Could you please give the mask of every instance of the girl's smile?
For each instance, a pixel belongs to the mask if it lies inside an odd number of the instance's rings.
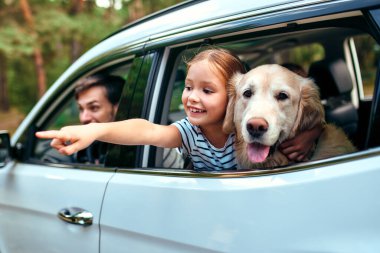
[[[200,109],[193,107],[189,106],[189,111],[192,113],[204,113],[208,111]]]

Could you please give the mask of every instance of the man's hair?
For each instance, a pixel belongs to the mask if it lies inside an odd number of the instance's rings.
[[[114,105],[118,104],[122,91],[125,81],[124,79],[118,76],[109,75],[103,74],[96,74],[87,77],[81,80],[76,84],[75,91],[75,98],[78,99],[80,93],[91,88],[97,86],[106,88],[106,96],[110,103]]]

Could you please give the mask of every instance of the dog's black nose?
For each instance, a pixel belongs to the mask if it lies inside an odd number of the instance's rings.
[[[266,120],[262,118],[251,118],[247,123],[246,127],[248,132],[252,137],[257,138],[262,136],[268,129],[268,124]]]

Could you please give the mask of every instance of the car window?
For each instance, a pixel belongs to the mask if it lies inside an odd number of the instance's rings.
[[[355,78],[359,74],[363,82],[363,86],[367,95],[373,94],[373,88],[375,84],[376,68],[379,52],[379,46],[365,28],[365,22],[359,18],[352,18],[358,21],[357,27],[352,27],[350,21],[344,20],[334,20],[334,25],[327,23],[313,23],[313,29],[300,29],[296,32],[276,31],[271,34],[267,30],[262,37],[259,32],[250,34],[252,39],[248,39],[249,35],[245,34],[241,37],[235,36],[218,40],[212,40],[212,45],[228,49],[238,55],[248,70],[263,64],[278,64],[282,65],[291,64],[301,67],[304,72],[304,76],[314,81],[319,89],[321,102],[324,108],[327,123],[336,125],[343,130],[348,138],[359,151],[366,148],[364,142],[368,129],[370,118],[367,108],[372,104],[359,105],[355,102],[360,95],[355,89],[356,83]],[[168,104],[162,114],[163,124],[170,124],[185,117],[181,100],[181,94],[183,89],[186,72],[186,67],[184,60],[189,58],[205,46],[201,44],[191,44],[174,52],[176,64],[171,72],[167,92],[163,95],[165,99],[164,104]],[[163,151],[156,158],[155,167],[174,168],[185,168],[185,160],[172,150],[167,152]],[[360,64],[361,73],[354,73],[351,59],[346,53],[345,41],[354,37],[356,47],[362,51],[357,54]]]
[[[113,100],[118,99],[117,93],[121,93],[131,71],[131,63],[123,63],[94,72],[81,77],[75,80],[64,97],[57,98],[62,102],[56,104],[54,108],[49,108],[50,112],[45,120],[41,124],[40,130],[56,130],[68,125],[86,124],[92,122],[106,122],[114,120],[113,114],[117,112],[112,110],[112,104],[109,99]],[[90,147],[71,156],[65,156],[60,154],[54,149],[50,147],[50,140],[36,139],[36,143],[32,153],[32,158],[43,162],[56,163],[73,163],[88,164],[103,165],[104,163],[107,150],[107,144],[97,142],[93,143]],[[97,86],[86,88],[76,97],[74,90],[79,84],[90,85],[97,82],[110,82],[108,91],[104,86]],[[113,101],[117,104],[119,102]]]

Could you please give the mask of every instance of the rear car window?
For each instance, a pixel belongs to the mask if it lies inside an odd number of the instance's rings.
[[[363,104],[356,103],[360,96],[357,88],[359,84],[357,80],[362,80],[363,92],[366,98],[370,98],[373,93],[377,71],[376,66],[379,54],[379,47],[375,40],[363,28],[366,24],[362,19],[355,17],[358,23],[357,27],[351,27],[352,23],[345,20],[334,20],[334,26],[329,26],[328,23],[314,24],[314,29],[300,29],[295,33],[274,33],[269,36],[267,30],[264,37],[260,37],[260,32],[252,34],[251,40],[246,33],[240,41],[239,36],[233,37],[229,40],[223,37],[220,42],[213,40],[211,45],[228,49],[238,55],[248,70],[263,64],[278,64],[283,65],[290,64],[298,66],[303,70],[304,76],[313,80],[319,88],[321,100],[324,107],[327,122],[336,125],[342,129],[358,150],[362,150],[366,148],[365,140],[370,118],[367,108],[371,106],[371,102]],[[202,49],[203,44],[194,44],[193,46],[187,45],[179,54],[176,50],[176,65],[171,73],[170,83],[165,97],[171,97],[169,104],[167,112],[163,111],[164,124],[170,124],[185,117],[181,98],[186,72],[185,60],[190,58]],[[174,150],[164,152],[156,157],[155,167],[176,168],[186,168],[186,162]],[[356,56],[360,64],[360,72],[355,71],[353,56],[347,53],[346,41],[351,38],[354,40],[358,52]],[[340,65],[340,71],[335,73],[331,72],[332,67]],[[342,21],[339,26],[335,25]],[[167,159],[171,162],[166,163]]]

